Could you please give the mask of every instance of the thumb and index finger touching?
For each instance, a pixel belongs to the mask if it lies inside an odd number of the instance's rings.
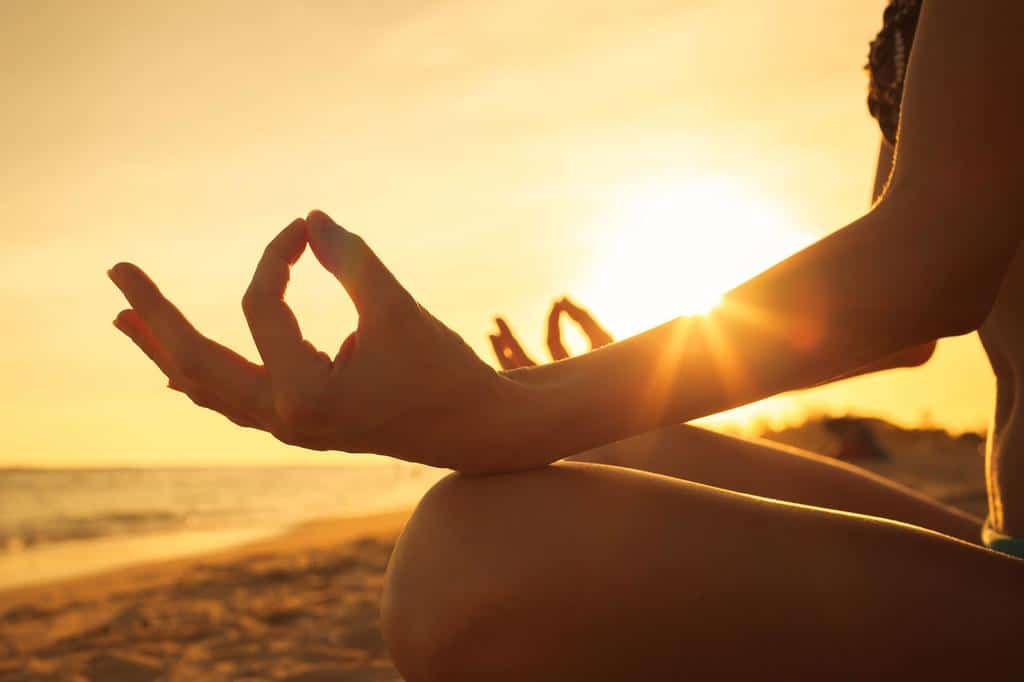
[[[242,301],[243,310],[257,348],[272,379],[282,379],[308,369],[309,347],[304,341],[299,324],[293,312],[284,299],[292,268],[305,250],[307,242],[305,221],[297,218],[271,240],[262,254]]]
[[[397,299],[413,300],[360,237],[344,229],[322,211],[313,211],[304,219],[296,219],[281,231],[267,246],[257,266],[243,301],[243,308],[255,342],[269,373],[282,377],[314,370],[310,364],[317,352],[303,337],[299,324],[293,312],[284,299],[292,266],[299,260],[308,244],[320,264],[338,279],[352,300],[360,316],[373,312],[380,303]]]
[[[588,338],[593,348],[597,348],[613,342],[614,340],[610,333],[599,323],[587,309],[578,305],[567,297],[564,297],[555,303],[555,308],[565,312],[580,328]]]
[[[334,275],[345,289],[360,315],[372,314],[379,308],[388,304],[412,302],[412,298],[364,241],[357,235],[343,228],[321,211],[313,210],[306,219],[306,229],[309,243],[314,254],[323,267]]]

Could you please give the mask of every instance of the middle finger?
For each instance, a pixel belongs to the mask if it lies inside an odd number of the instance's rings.
[[[202,393],[217,395],[222,403],[237,406],[237,411],[262,418],[272,413],[272,400],[264,370],[231,350],[201,335],[160,291],[142,270],[130,264],[120,264],[110,271],[111,278],[133,306],[133,312],[118,315],[118,328],[131,338],[161,369],[176,387],[183,390],[189,385],[201,386]]]

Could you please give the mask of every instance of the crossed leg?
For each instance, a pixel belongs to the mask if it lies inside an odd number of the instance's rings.
[[[589,463],[564,463],[540,470],[485,478],[449,476],[424,497],[392,555],[383,607],[384,633],[397,666],[410,682],[441,680],[587,680],[696,678],[859,679],[878,674],[976,672],[980,660],[988,671],[1010,670],[1016,616],[1024,606],[1024,563],[922,528],[871,517],[782,502],[641,471]],[[832,481],[830,470],[817,477],[790,463],[807,484],[789,489],[797,499]],[[857,499],[859,504],[894,504],[902,490],[884,489]],[[763,476],[746,472],[748,492],[770,493]],[[734,446],[735,463],[759,456],[740,442]],[[688,433],[694,447],[702,437],[720,446],[730,443],[702,433]]]
[[[880,517],[917,525],[974,543],[980,542],[981,520],[854,465],[785,445],[760,439],[744,439],[721,434],[691,425],[678,425],[649,433],[576,456],[569,460],[626,467],[674,477],[734,491],[791,502]]]

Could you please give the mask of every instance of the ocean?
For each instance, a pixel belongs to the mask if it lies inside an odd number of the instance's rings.
[[[447,471],[392,460],[389,464],[307,468],[132,469],[0,469],[0,590],[69,577],[152,560],[174,558],[218,549],[277,534],[297,523],[314,518],[364,515],[408,508]]]

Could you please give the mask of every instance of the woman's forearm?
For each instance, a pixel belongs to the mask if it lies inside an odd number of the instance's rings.
[[[926,198],[894,190],[866,216],[729,292],[723,305],[707,317],[682,318],[585,355],[549,365],[508,374],[522,389],[521,429],[528,450],[549,461],[650,430],[708,415],[790,390],[817,385],[851,373],[900,350],[939,338],[969,332],[982,321],[1018,239],[1016,230],[972,231],[961,226],[987,222],[975,213],[989,211],[987,225],[1005,219],[981,203],[960,196],[947,202],[945,192],[934,191]]]

